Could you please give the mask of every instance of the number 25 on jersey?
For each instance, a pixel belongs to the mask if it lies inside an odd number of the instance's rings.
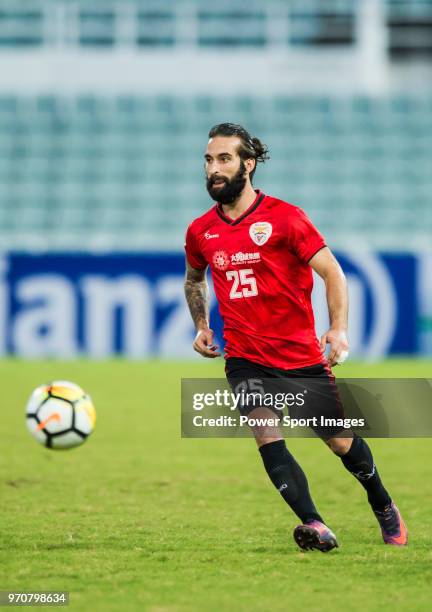
[[[228,281],[232,281],[232,284],[230,292],[230,298],[235,299],[252,297],[258,295],[257,284],[253,269],[242,269],[238,270],[231,270],[226,272],[226,277]]]

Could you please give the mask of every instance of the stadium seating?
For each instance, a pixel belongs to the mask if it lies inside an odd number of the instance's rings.
[[[432,151],[430,145],[432,98],[403,96],[382,99],[309,97],[236,97],[232,99],[201,96],[182,98],[166,96],[152,97],[79,97],[75,98],[2,96],[0,100],[0,241],[2,248],[133,249],[148,248],[181,249],[184,228],[190,220],[210,206],[203,179],[202,157],[208,130],[212,124],[226,120],[242,122],[269,145],[272,159],[257,171],[256,183],[266,191],[304,207],[336,246],[356,243],[385,248],[420,245],[423,235],[426,244],[432,234]]]
[[[388,49],[393,56],[420,53],[431,54],[432,0],[373,0],[362,2],[355,0],[256,0],[221,0],[212,4],[205,0],[98,0],[91,2],[87,0],[25,0],[0,0],[0,49],[13,47],[34,48],[46,46],[67,47],[104,48],[126,45],[145,49],[189,45],[204,47],[227,47],[231,48],[281,46],[354,46],[357,40],[358,20],[362,5],[381,5],[385,24],[388,29]]]

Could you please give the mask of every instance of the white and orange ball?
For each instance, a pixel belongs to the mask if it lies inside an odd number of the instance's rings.
[[[96,419],[96,412],[90,396],[76,384],[66,381],[56,381],[37,388],[32,394],[27,404],[26,411],[26,420],[29,431],[40,444],[52,449],[66,449],[73,448],[82,444],[94,430]]]

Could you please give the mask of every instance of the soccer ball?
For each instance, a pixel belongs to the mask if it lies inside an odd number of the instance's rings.
[[[78,386],[73,383],[65,381],[57,381],[38,387],[32,394],[27,404],[26,411],[26,421],[29,431],[39,443],[53,449],[67,449],[81,445],[93,431],[96,419],[96,413],[91,398]]]

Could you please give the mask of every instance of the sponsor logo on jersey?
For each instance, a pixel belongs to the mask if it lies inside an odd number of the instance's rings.
[[[270,237],[272,233],[272,225],[268,222],[263,221],[261,222],[256,222],[251,225],[249,231],[250,236],[254,243],[260,246],[264,245]]]
[[[204,237],[208,240],[214,238],[219,238],[219,234],[218,233],[214,234],[208,233],[210,232],[205,232]]]
[[[215,267],[216,268],[222,271],[226,270],[228,267],[230,262],[228,254],[223,250],[218,250],[214,252],[213,257],[213,263]]]
[[[250,253],[238,252],[231,255],[231,264],[239,264],[247,262],[248,263],[254,263],[260,261],[260,253],[258,252]]]

